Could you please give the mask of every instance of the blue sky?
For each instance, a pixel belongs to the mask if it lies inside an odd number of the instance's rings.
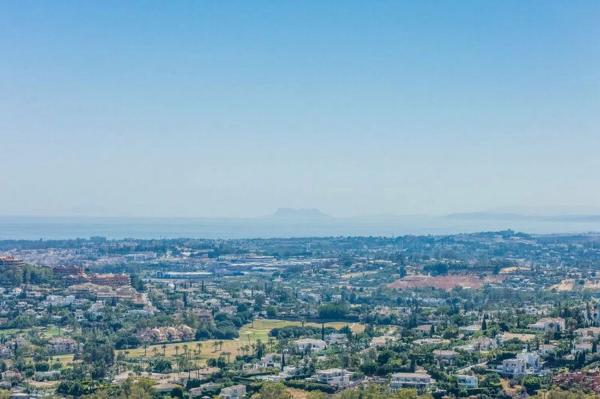
[[[508,207],[584,207],[600,205],[600,1],[375,1],[234,1],[54,2],[2,1],[0,7],[0,215],[200,216],[258,216],[280,207],[318,208],[331,215],[402,214],[438,214]]]

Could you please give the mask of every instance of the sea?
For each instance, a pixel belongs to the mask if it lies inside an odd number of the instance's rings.
[[[240,219],[234,218],[127,218],[103,217],[0,217],[0,240],[51,240],[102,237],[109,239],[135,238],[142,239],[177,238],[231,239],[256,238],[354,236],[446,235],[451,234],[510,230],[533,234],[555,234],[600,233],[600,218],[580,219],[559,219],[503,218],[491,219],[413,216],[386,216],[370,218],[278,219],[273,217]]]

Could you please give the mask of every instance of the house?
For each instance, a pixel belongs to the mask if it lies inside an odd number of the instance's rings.
[[[56,337],[48,340],[48,349],[49,353],[54,354],[61,354],[74,353],[78,351],[80,347],[79,343],[71,338],[65,337]]]
[[[425,324],[414,327],[416,328],[414,329],[424,334],[430,334],[434,328],[433,325],[429,324]]]
[[[413,341],[414,346],[415,345],[445,345],[450,344],[451,341],[449,339],[435,338],[424,338],[422,339],[418,339]]]
[[[330,333],[326,338],[326,343],[329,345],[345,345],[348,341],[346,334],[338,333]]]
[[[207,323],[212,322],[213,318],[212,312],[210,310],[206,309],[194,309],[193,312],[197,317],[199,321]]]
[[[583,352],[592,352],[593,348],[593,343],[589,342],[576,342],[573,347],[572,352],[571,350],[572,353]]]
[[[589,327],[587,328],[581,328],[577,329],[574,331],[575,335],[579,336],[580,337],[589,337],[593,339],[600,337],[600,327]]]
[[[380,336],[374,337],[371,339],[370,346],[376,348],[382,348],[398,340],[395,336],[385,335],[384,336]]]
[[[321,383],[336,387],[345,387],[349,386],[353,373],[344,369],[336,368],[330,369],[317,371],[317,380]]]
[[[191,397],[198,397],[203,396],[210,392],[216,392],[221,386],[222,385],[211,382],[206,383],[202,384],[198,387],[192,388],[189,391]]]
[[[433,353],[434,359],[438,362],[438,366],[445,365],[452,365],[459,354],[456,352],[452,350],[434,350]]]
[[[457,383],[459,389],[477,389],[478,387],[478,380],[477,376],[471,375],[456,375]]]
[[[302,352],[310,351],[313,352],[317,352],[321,351],[325,349],[327,345],[325,341],[319,339],[306,338],[302,339],[299,339],[293,342],[297,351]]]
[[[222,389],[219,395],[219,398],[224,399],[240,399],[245,397],[246,393],[246,386],[244,385],[238,384],[240,385],[235,385],[228,387]]]
[[[475,333],[481,331],[481,324],[471,324],[471,325],[459,327],[459,332],[460,332],[466,335],[470,335]]]
[[[190,341],[194,336],[195,330],[186,325],[183,324],[178,326],[147,328],[137,333],[138,338],[144,342],[160,342],[169,341],[173,342],[182,341]]]
[[[259,364],[261,368],[279,368],[281,365],[281,355],[276,353],[269,353],[264,355],[261,359]]]
[[[547,356],[555,353],[557,349],[557,346],[553,344],[541,344],[538,349],[538,353],[542,356]]]
[[[498,346],[496,340],[486,337],[479,337],[474,339],[463,345],[457,346],[454,348],[460,351],[471,352],[487,351],[493,349],[494,349]]]
[[[514,377],[539,373],[541,368],[540,363],[540,357],[537,353],[527,352],[524,352],[517,354],[516,358],[508,359],[503,360],[502,364],[500,367],[499,372],[502,374]]]
[[[71,305],[76,300],[74,295],[63,296],[57,295],[48,295],[42,303],[43,306],[47,307],[51,306],[58,307],[66,307]]]
[[[9,267],[19,266],[23,266],[26,264],[21,260],[16,258],[10,255],[6,256],[0,256],[0,267],[6,268]]]
[[[542,318],[535,323],[528,325],[528,328],[541,332],[546,333],[557,333],[565,330],[565,320],[562,318]]]
[[[15,370],[8,370],[6,371],[1,373],[2,380],[7,381],[20,381],[22,378],[22,374]]]
[[[1,344],[0,345],[0,359],[3,358],[9,358],[13,356],[13,353],[11,349],[5,345]]]
[[[130,276],[125,274],[117,274],[108,273],[104,274],[94,274],[89,277],[90,282],[97,285],[108,286],[116,288],[117,287],[130,285]]]
[[[79,322],[83,321],[85,318],[85,317],[84,313],[82,309],[76,309],[74,313],[74,315],[75,319]]]
[[[52,370],[48,371],[36,371],[34,374],[33,379],[37,381],[51,381],[57,380],[60,378],[61,372],[57,370]]]
[[[435,382],[429,374],[425,373],[395,373],[391,375],[390,388],[393,390],[404,388],[413,388],[419,391],[423,391],[429,389]]]

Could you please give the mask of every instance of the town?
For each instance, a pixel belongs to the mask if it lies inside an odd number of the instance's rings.
[[[508,231],[442,236],[348,237],[226,240],[178,239],[108,239],[101,237],[71,240],[0,241],[0,398],[111,398],[312,398],[590,398],[600,396],[600,234],[559,235],[532,235]]]

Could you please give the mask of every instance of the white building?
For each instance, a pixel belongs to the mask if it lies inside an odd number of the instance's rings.
[[[390,388],[394,390],[404,388],[414,388],[420,391],[426,390],[432,386],[435,382],[429,374],[425,373],[395,373],[391,375]]]
[[[330,369],[317,371],[317,380],[321,383],[337,387],[345,387],[349,386],[353,373],[344,369],[336,368]]]
[[[246,387],[247,386],[239,384],[241,385],[235,385],[228,387],[222,389],[219,395],[220,399],[240,399],[245,397],[246,393]]]
[[[326,343],[329,345],[335,345],[333,344],[341,345],[345,345],[348,341],[346,334],[338,333],[332,333],[327,336],[326,337]]]
[[[541,332],[546,333],[555,333],[560,332],[565,330],[565,320],[562,318],[542,318],[535,323],[528,325],[528,328]]]
[[[518,353],[516,358],[508,359],[504,360],[500,368],[500,372],[505,375],[509,375],[514,377],[539,373],[541,367],[540,364],[540,357],[537,353],[527,352]]]
[[[305,338],[303,339],[299,339],[294,342],[295,348],[300,352],[307,352],[305,351],[317,352],[321,351],[325,349],[327,345],[325,341],[319,339]]]
[[[456,352],[452,350],[434,350],[433,355],[438,364],[438,366],[445,365],[452,365],[459,354]]]
[[[459,389],[477,389],[478,387],[478,380],[476,376],[470,375],[456,375],[457,383]]]
[[[74,295],[63,296],[57,295],[49,295],[45,298],[47,299],[41,303],[45,306],[65,307],[69,306],[73,303],[75,299]]]

